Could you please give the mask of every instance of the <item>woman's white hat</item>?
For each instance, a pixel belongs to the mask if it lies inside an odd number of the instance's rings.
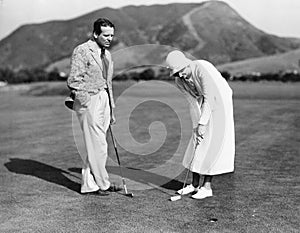
[[[169,53],[166,58],[166,63],[169,69],[171,69],[170,76],[171,76],[188,66],[191,62],[191,60],[187,58],[186,57],[182,52],[178,50],[174,50]]]

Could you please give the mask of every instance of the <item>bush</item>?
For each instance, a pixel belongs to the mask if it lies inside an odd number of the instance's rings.
[[[56,69],[52,70],[52,71],[48,73],[48,81],[57,81],[61,80],[61,77],[57,69]]]
[[[286,82],[295,82],[300,81],[300,74],[296,71],[288,71],[282,74],[282,76],[281,81]]]
[[[5,82],[9,80],[13,80],[15,78],[15,74],[14,73],[11,69],[5,68],[4,69],[0,69],[0,81],[4,81]]]
[[[231,74],[227,71],[223,71],[222,73],[221,71],[221,76],[222,74],[223,78],[225,78],[225,80],[228,80],[226,81],[231,80]]]
[[[140,73],[139,78],[141,80],[150,80],[155,79],[155,71],[154,73],[153,69],[148,69],[144,70],[144,71]]]
[[[128,75],[125,73],[121,73],[123,74],[119,74],[113,77],[113,80],[116,81],[125,81],[129,79]]]
[[[234,80],[241,81],[263,81],[261,80],[268,81],[272,81],[291,82],[299,82],[300,80],[300,74],[296,71],[289,71],[288,69],[288,71],[277,73],[267,73],[263,74],[257,73],[252,73],[234,76]]]
[[[170,70],[164,67],[161,67],[158,72],[156,79],[160,80],[164,80],[169,81],[173,80],[174,78],[170,76]]]
[[[23,83],[27,83],[45,81],[66,81],[67,77],[66,74],[55,69],[49,72],[47,72],[41,68],[26,69],[22,69],[17,71],[7,68],[0,68],[0,81],[7,82],[10,84]],[[264,80],[265,81],[297,82],[300,82],[300,73],[296,70],[287,70],[287,71],[276,73],[266,73],[262,74],[257,72],[254,72],[232,76],[228,71],[222,71],[221,74],[225,80],[236,81],[248,81],[255,82]],[[132,80],[136,81],[141,80],[162,80],[171,81],[175,78],[170,77],[170,72],[168,68],[162,67],[154,69],[150,68],[139,71],[141,72],[134,71],[123,73],[117,75],[112,79],[115,81],[119,81]]]
[[[66,76],[61,76],[58,70],[56,69],[52,70],[51,72],[47,72],[41,68],[26,69],[22,69],[17,71],[7,68],[2,68],[4,69],[0,69],[0,81],[6,81],[10,84],[25,83],[37,82],[46,81],[62,81],[66,80]]]

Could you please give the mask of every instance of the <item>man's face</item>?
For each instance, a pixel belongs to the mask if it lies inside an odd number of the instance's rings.
[[[94,32],[94,36],[95,40],[99,46],[105,48],[109,48],[113,39],[114,35],[114,28],[107,26],[105,27],[101,26],[101,31],[100,35],[96,35]]]

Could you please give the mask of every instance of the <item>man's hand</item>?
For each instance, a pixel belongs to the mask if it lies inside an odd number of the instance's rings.
[[[116,123],[116,119],[113,113],[111,115],[110,124],[112,125]]]

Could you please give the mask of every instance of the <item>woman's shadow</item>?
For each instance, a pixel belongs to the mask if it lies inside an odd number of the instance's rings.
[[[80,178],[74,175],[69,172],[40,162],[28,159],[10,158],[10,161],[4,164],[4,165],[9,171],[14,173],[34,176],[36,177],[52,183],[60,185],[66,187],[71,190],[79,193],[80,189],[80,184],[73,181],[66,177],[65,174],[67,174],[77,178],[77,179],[81,179]]]

